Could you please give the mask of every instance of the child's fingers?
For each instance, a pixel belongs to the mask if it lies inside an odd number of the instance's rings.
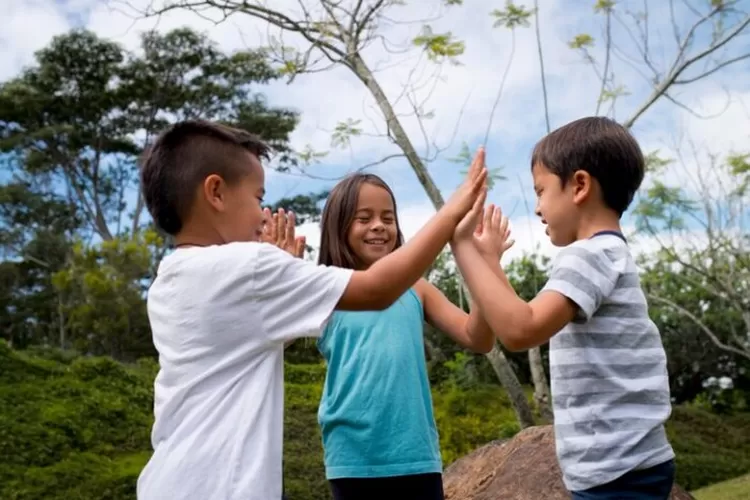
[[[480,192],[473,205],[470,213],[475,217],[480,217],[484,209],[484,204],[486,200],[487,194],[487,190],[485,189]]]
[[[269,221],[270,227],[270,235],[274,244],[278,241],[278,213],[274,213]]]
[[[296,217],[294,212],[289,212],[286,229],[286,237],[285,239],[287,244],[291,244],[296,241],[295,239],[296,221]]]
[[[295,243],[296,244],[295,251],[295,255],[300,258],[304,256],[304,253],[306,245],[306,237],[304,236],[300,236],[296,238]]]
[[[475,235],[480,236],[481,236],[484,231],[484,226],[485,226],[484,222],[486,218],[486,214],[487,210],[485,207],[483,207],[481,216],[477,219],[479,219],[475,228]]]
[[[286,234],[287,220],[286,214],[284,208],[279,208],[276,219],[277,225],[277,240],[283,245]]]
[[[473,178],[478,174],[480,169],[484,167],[485,161],[485,151],[483,146],[477,150],[470,166],[468,173],[468,178]]]
[[[511,228],[509,219],[507,218],[509,217],[504,216],[505,230],[507,236],[510,236],[511,232]]]
[[[493,205],[492,216],[492,220],[491,225],[492,223],[493,232],[500,233],[501,230],[502,214],[499,207]]]
[[[483,216],[483,224],[487,231],[491,231],[492,229],[492,222],[493,206],[491,203],[489,206],[485,208]]]
[[[482,168],[479,173],[476,177],[472,182],[471,187],[471,192],[475,194],[480,192],[480,190],[486,191],[486,187],[487,172],[486,168]]]

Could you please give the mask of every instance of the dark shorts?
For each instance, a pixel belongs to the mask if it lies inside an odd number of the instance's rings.
[[[348,478],[329,480],[334,500],[362,500],[373,499],[396,500],[406,499],[411,500],[444,500],[442,474],[438,473],[375,478]]]
[[[609,483],[586,490],[571,492],[573,500],[668,500],[674,482],[675,470],[675,461],[671,460],[647,469],[632,471]]]

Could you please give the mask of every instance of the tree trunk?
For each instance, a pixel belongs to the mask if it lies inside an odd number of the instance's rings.
[[[532,377],[534,385],[534,399],[541,417],[547,424],[552,423],[554,419],[551,407],[551,397],[549,387],[544,369],[543,359],[541,355],[541,351],[539,346],[528,351],[528,358]]]
[[[494,371],[508,393],[509,398],[517,417],[521,429],[535,425],[534,417],[527,399],[519,382],[508,361],[500,347],[495,343],[492,350],[486,355]]]
[[[58,325],[59,339],[60,349],[64,350],[66,346],[65,325],[63,302],[61,292],[57,293],[58,302],[57,306],[58,320]]]
[[[356,50],[350,50],[347,60],[352,70],[372,94],[385,118],[388,129],[392,134],[396,143],[402,150],[406,156],[419,181],[436,210],[440,209],[445,203],[440,192],[408,137],[387,97],[369,68]],[[496,346],[487,356],[500,382],[507,392],[515,410],[522,428],[533,425],[533,417],[529,403],[516,376],[504,355]]]

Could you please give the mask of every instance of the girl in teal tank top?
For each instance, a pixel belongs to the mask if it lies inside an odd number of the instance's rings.
[[[334,312],[317,346],[327,362],[327,373],[318,415],[322,433],[326,472],[335,500],[373,498],[443,499],[441,458],[424,353],[423,322],[428,322],[463,346],[479,353],[489,352],[495,343],[494,336],[478,311],[469,315],[453,304],[433,285],[422,279],[389,308],[382,311]],[[372,174],[357,174],[348,177],[335,186],[328,198],[322,215],[319,263],[357,269],[366,268],[401,245],[403,240],[399,226],[393,193],[382,179]]]

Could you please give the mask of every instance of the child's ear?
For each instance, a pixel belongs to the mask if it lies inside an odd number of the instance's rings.
[[[211,207],[220,212],[225,211],[226,191],[226,184],[223,179],[223,178],[215,174],[211,174],[204,180],[202,193],[205,199]]]
[[[588,198],[592,189],[592,183],[593,179],[589,173],[583,170],[578,170],[573,175],[571,182],[571,186],[573,190],[573,199],[574,203],[579,204]]]

